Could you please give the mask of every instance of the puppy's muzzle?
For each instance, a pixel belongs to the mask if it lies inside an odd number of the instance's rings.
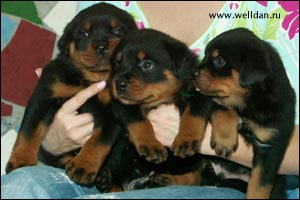
[[[201,90],[205,90],[210,87],[211,83],[211,80],[209,74],[205,73],[207,72],[202,71],[198,72],[200,71],[197,72],[197,77],[195,79],[195,83],[197,87]]]

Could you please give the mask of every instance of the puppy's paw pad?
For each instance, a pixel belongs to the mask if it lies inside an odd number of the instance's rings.
[[[109,191],[110,186],[111,188],[112,181],[112,177],[111,170],[109,168],[105,167],[103,169],[99,170],[99,172],[95,180],[95,183],[98,190],[103,193]]]
[[[169,178],[158,174],[159,175],[157,175],[153,177],[153,181],[156,185],[161,186],[166,186],[170,185],[170,181],[171,182]]]
[[[89,166],[93,166],[86,163],[82,163],[71,161],[66,166],[66,172],[70,179],[79,184],[86,185],[94,182],[98,169]]]
[[[9,173],[16,169],[26,166],[32,166],[37,165],[37,161],[34,160],[36,159],[32,159],[16,158],[11,158],[6,165],[5,171],[7,172],[5,173]]]
[[[140,155],[145,157],[147,161],[152,162],[157,164],[162,162],[166,161],[168,154],[166,148],[159,143],[158,144],[145,146],[146,145],[143,145],[138,148],[138,152]]]
[[[224,139],[224,138],[220,140],[220,139],[217,138],[212,136],[210,144],[212,149],[214,149],[217,155],[224,157],[230,157],[233,152],[235,152],[238,146],[238,143],[236,139],[229,139],[231,138]]]
[[[189,138],[191,139],[178,139],[174,141],[171,147],[171,149],[174,153],[175,156],[178,156],[182,158],[193,156],[194,154],[199,152],[200,148],[200,141],[193,138]]]

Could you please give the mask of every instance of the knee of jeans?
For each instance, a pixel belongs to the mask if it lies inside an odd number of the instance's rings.
[[[13,183],[14,182],[17,184],[21,184],[24,186],[23,184],[31,184],[35,182],[37,182],[37,183],[42,179],[47,180],[47,176],[50,176],[51,172],[50,174],[51,171],[59,170],[49,166],[31,166],[29,167],[23,167],[15,170],[5,176],[4,177],[2,181],[4,185],[7,182]]]
[[[32,179],[35,175],[36,177],[36,173],[33,172],[35,171],[31,169],[36,167],[21,167],[23,168],[19,168],[11,172],[4,177],[4,183],[8,182],[6,181],[13,182],[15,181],[20,183],[20,181],[24,179],[25,180]],[[23,182],[22,183],[23,185]]]
[[[45,198],[49,198],[53,197],[51,188],[49,188],[51,185],[51,177],[58,172],[60,173],[59,169],[48,166],[32,166],[30,167],[23,167],[15,170],[7,175],[1,177],[1,198],[8,198],[12,199],[17,198],[30,198],[30,199],[38,197]]]

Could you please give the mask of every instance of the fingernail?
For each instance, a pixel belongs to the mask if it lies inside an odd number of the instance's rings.
[[[97,88],[100,90],[104,89],[106,85],[106,82],[104,81],[99,82],[97,84]]]
[[[36,69],[35,72],[38,77],[40,77],[41,74],[40,73],[39,69]]]

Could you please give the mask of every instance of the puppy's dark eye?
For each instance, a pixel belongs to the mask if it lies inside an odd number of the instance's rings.
[[[104,44],[105,45],[101,45],[97,47],[96,48],[96,54],[99,55],[104,55],[108,53],[108,46]]]
[[[112,30],[112,33],[118,37],[125,35],[126,31],[124,27],[123,26],[119,26],[115,28]]]
[[[80,29],[80,34],[83,38],[87,38],[89,36],[89,32],[85,29]]]
[[[220,56],[217,56],[217,57],[213,59],[213,64],[214,64],[216,68],[221,68],[225,66],[226,64],[225,60]]]
[[[143,60],[139,62],[138,66],[141,67],[144,71],[148,71],[154,68],[155,66],[155,65],[152,61],[148,60]]]

